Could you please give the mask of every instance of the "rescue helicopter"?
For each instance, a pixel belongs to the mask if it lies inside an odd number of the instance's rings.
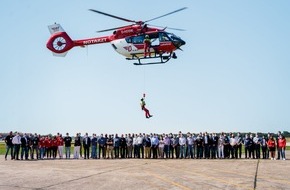
[[[113,28],[97,31],[98,32],[102,32],[113,31],[113,34],[99,37],[76,40],[72,40],[60,24],[56,23],[48,26],[51,35],[47,42],[46,47],[54,53],[52,55],[64,57],[70,49],[77,46],[84,47],[90,45],[106,43],[110,43],[115,51],[124,56],[129,60],[135,61],[134,65],[162,64],[168,62],[171,58],[176,59],[177,57],[175,51],[178,50],[183,50],[179,47],[185,45],[185,41],[179,37],[172,33],[166,32],[165,29],[179,30],[183,32],[183,29],[165,27],[163,28],[159,26],[149,25],[148,22],[161,18],[186,9],[188,7],[184,7],[168,13],[151,19],[146,21],[137,21],[124,18],[89,8],[89,11],[124,21],[132,23],[132,24],[124,26]],[[144,39],[145,37],[150,39],[149,56],[144,56]]]

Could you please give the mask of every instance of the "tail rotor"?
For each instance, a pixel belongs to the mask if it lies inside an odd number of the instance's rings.
[[[60,24],[56,24],[48,26],[50,33],[52,34],[48,41],[46,45],[47,48],[53,52],[53,55],[58,56],[64,57],[70,49],[74,47],[74,43],[73,41],[63,29]]]

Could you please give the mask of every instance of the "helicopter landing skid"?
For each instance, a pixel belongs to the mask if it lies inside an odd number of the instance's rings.
[[[169,55],[162,55],[162,54],[160,55],[156,54],[155,56],[147,57],[139,57],[135,54],[132,54],[132,58],[125,58],[128,60],[137,60],[139,61],[132,64],[137,65],[145,65],[162,64],[166,63],[172,58],[176,59],[176,55],[171,56],[171,52]],[[152,62],[144,62],[141,60],[151,60],[154,59],[160,59],[160,61]]]

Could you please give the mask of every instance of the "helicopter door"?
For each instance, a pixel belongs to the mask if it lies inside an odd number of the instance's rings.
[[[159,46],[160,45],[159,34],[157,33],[152,33],[154,34],[150,34],[149,37],[151,40],[151,45],[152,47]]]

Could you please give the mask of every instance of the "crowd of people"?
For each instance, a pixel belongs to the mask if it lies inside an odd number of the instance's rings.
[[[75,137],[71,137],[67,132],[65,136],[59,133],[56,135],[24,134],[10,132],[10,134],[5,138],[6,148],[5,161],[10,151],[11,159],[14,160],[44,159],[77,159],[81,158],[88,159],[119,159],[132,158],[155,159],[159,158],[174,159],[239,159],[243,158],[248,159],[257,159],[286,160],[285,154],[286,146],[286,138],[279,132],[275,134],[262,135],[249,133],[242,136],[240,133],[208,133],[206,132],[197,134],[191,133],[184,134],[180,132],[177,134],[147,134],[141,133],[137,134],[107,135],[100,134],[98,137],[95,133],[90,136],[87,133],[83,136],[78,132]]]

